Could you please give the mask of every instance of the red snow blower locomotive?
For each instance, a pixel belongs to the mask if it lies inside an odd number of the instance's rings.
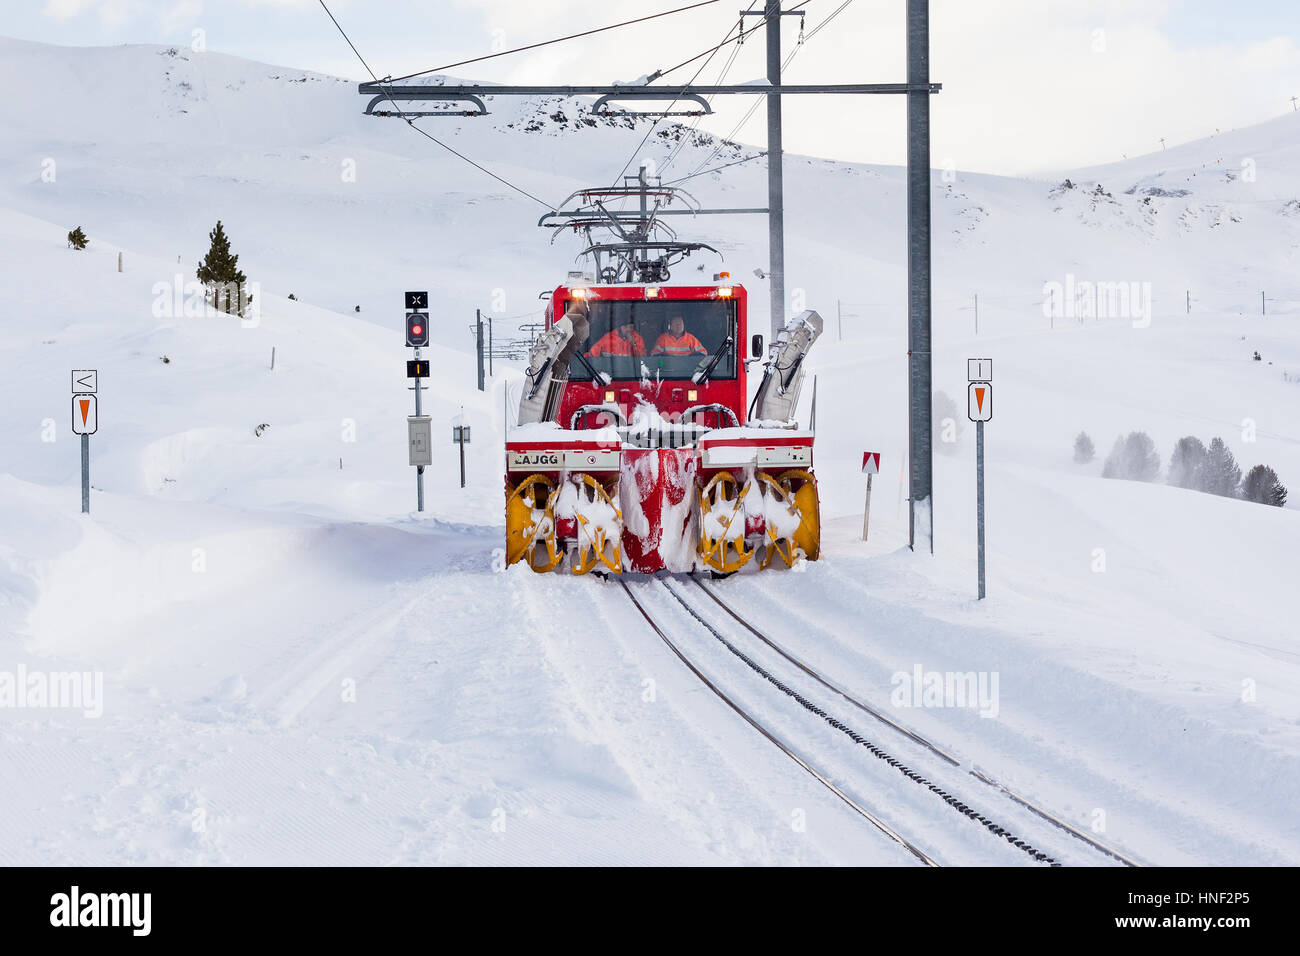
[[[592,272],[574,272],[548,296],[545,330],[531,348],[516,426],[508,429],[506,443],[506,562],[526,561],[535,572],[568,568],[572,573],[735,572],[749,564],[789,567],[818,557],[820,538],[818,495],[812,468],[813,434],[793,421],[804,375],[803,360],[823,329],[820,315],[810,310],[790,319],[771,344],[753,400],[746,405],[748,366],[763,359],[762,335],[753,335],[749,360],[742,353],[747,334],[747,291],[725,272],[686,284],[670,284],[669,266],[710,245],[680,241],[658,216],[673,201],[695,204],[688,193],[647,179],[644,170],[621,186],[578,191],[561,208],[578,199],[577,209],[546,214],[538,225],[584,233]],[[632,199],[640,212],[615,212],[606,207]],[[594,230],[608,232],[608,241],[593,241]]]

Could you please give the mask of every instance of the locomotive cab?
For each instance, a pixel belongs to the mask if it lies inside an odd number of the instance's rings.
[[[746,339],[746,291],[739,285],[721,284],[702,286],[562,286],[553,293],[547,320],[575,311],[575,302],[585,307],[586,337],[576,348],[581,358],[570,362],[570,377],[560,405],[558,422],[568,428],[626,425],[635,419],[638,408],[648,405],[665,423],[691,423],[721,427],[745,424],[746,371],[743,350]]]

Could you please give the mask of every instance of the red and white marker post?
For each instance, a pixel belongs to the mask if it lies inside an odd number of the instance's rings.
[[[97,431],[97,370],[72,370],[72,424],[73,432],[81,437],[82,513],[89,513],[89,436]]]
[[[991,359],[968,359],[968,416],[976,425],[977,501],[978,598],[982,600],[986,597],[985,576],[985,508],[984,485],[984,423],[992,418]]]
[[[867,476],[866,492],[864,508],[863,541],[868,540],[869,520],[869,515],[873,475],[879,472],[880,452],[864,452],[862,470]]]

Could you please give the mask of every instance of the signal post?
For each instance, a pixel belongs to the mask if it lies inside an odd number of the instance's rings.
[[[417,468],[417,511],[424,512],[424,490],[423,475],[425,466],[432,465],[431,430],[431,418],[422,414],[421,394],[422,390],[421,379],[429,376],[428,362],[421,358],[420,348],[429,344],[428,309],[428,291],[407,291],[405,295],[406,317],[405,329],[406,346],[414,349],[415,360],[407,360],[407,377],[414,379],[415,405],[415,416],[408,416],[408,439],[409,463]]]

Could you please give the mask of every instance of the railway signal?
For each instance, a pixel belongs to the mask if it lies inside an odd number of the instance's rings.
[[[408,312],[406,316],[406,343],[408,347],[418,348],[428,346],[429,342],[428,314],[424,312]]]
[[[407,376],[414,379],[415,405],[415,415],[408,418],[409,463],[417,468],[417,511],[422,512],[424,508],[423,474],[425,466],[432,464],[431,426],[428,417],[422,414],[422,388],[421,379],[429,376],[428,362],[421,359],[419,348],[429,345],[428,311],[428,291],[406,291],[404,298],[406,313],[406,346],[416,349],[414,361],[407,360]]]

